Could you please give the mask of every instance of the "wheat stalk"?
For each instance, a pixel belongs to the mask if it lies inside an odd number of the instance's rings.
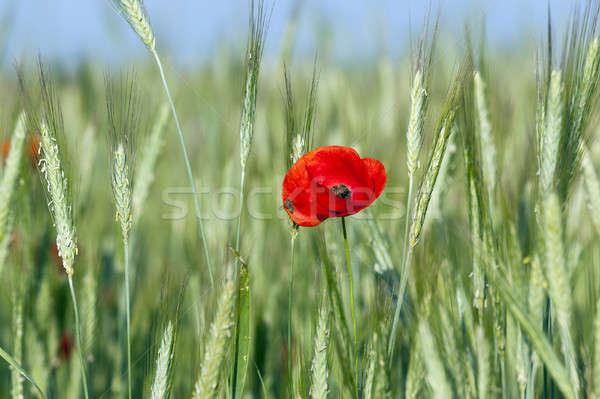
[[[97,292],[97,283],[93,268],[90,267],[86,273],[83,280],[83,293],[84,291],[83,301],[84,321],[82,325],[84,347],[82,348],[88,355],[88,359],[91,358],[91,354],[93,347],[97,324],[97,309],[96,311],[98,297]]]
[[[568,273],[566,268],[563,238],[560,201],[558,195],[553,188],[557,182],[556,174],[559,155],[559,145],[561,137],[564,105],[562,76],[560,71],[555,70],[551,73],[547,107],[543,117],[545,121],[541,135],[539,183],[543,198],[541,202],[543,231],[545,273],[548,284],[548,293],[553,305],[553,309],[558,324],[562,347],[572,388],[577,394],[579,390],[579,380],[573,343],[570,331],[570,319],[572,311],[572,299],[568,283]]]
[[[62,128],[62,116],[57,98],[52,86],[47,79],[42,65],[40,63],[40,80],[42,92],[43,107],[42,119],[38,121],[40,132],[40,154],[39,167],[43,180],[46,184],[48,207],[54,222],[54,226],[57,234],[56,242],[59,256],[67,275],[74,313],[77,345],[77,349],[80,365],[85,398],[89,397],[81,337],[79,313],[73,281],[74,266],[74,259],[78,252],[76,233],[73,219],[72,200],[57,140]]]
[[[153,56],[159,71],[163,86],[175,121],[181,148],[188,178],[192,191],[196,216],[198,221],[198,226],[204,249],[204,253],[210,278],[211,286],[214,286],[214,280],[209,250],[202,219],[198,193],[182,129],[166,79],[161,60],[156,49],[155,38],[153,31],[142,0],[111,0],[117,11],[128,23],[144,43]]]
[[[132,196],[133,142],[138,126],[138,100],[132,79],[131,82],[121,82],[120,88],[114,88],[107,80],[107,108],[109,131],[113,146],[112,157],[112,170],[111,183],[115,205],[115,213],[116,219],[120,226],[123,245],[125,291],[126,319],[127,349],[128,393],[130,399],[132,395],[131,346],[131,323],[129,249],[130,233],[133,225]]]
[[[241,167],[240,180],[240,198],[235,245],[235,250],[239,252],[240,248],[240,233],[242,217],[242,212],[244,204],[244,190],[246,171],[246,165],[251,150],[254,134],[257,96],[258,92],[258,82],[260,69],[264,46],[266,21],[262,1],[259,4],[256,11],[252,0],[251,7],[249,40],[246,55],[246,71],[243,104],[239,133],[240,135],[240,163]],[[235,265],[237,275],[238,260],[236,258]]]

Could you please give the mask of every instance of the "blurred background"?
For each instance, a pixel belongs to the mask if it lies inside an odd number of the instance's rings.
[[[466,21],[480,21],[485,17],[487,38],[492,44],[505,48],[523,45],[523,39],[540,39],[547,19],[547,8],[550,4],[559,26],[565,22],[575,2],[560,0],[455,0],[433,1],[387,0],[327,0],[279,0],[274,3],[266,49],[266,55],[275,55],[281,46],[288,21],[297,14],[297,42],[293,53],[298,56],[311,55],[315,50],[339,62],[352,62],[368,60],[382,52],[396,59],[405,52],[410,33],[409,24],[419,28],[431,2],[431,8],[440,10],[442,31],[462,35]],[[145,56],[145,50],[135,35],[115,14],[108,0],[73,1],[69,0],[4,0],[0,2],[1,34],[9,38],[3,42],[1,60],[3,68],[27,55],[41,53],[44,57],[72,67],[84,57],[111,64],[123,64]],[[183,66],[191,67],[211,59],[222,45],[243,49],[247,34],[248,2],[241,0],[219,1],[176,0],[172,1],[150,0],[146,4],[161,51],[169,56],[171,61]]]
[[[437,39],[431,44],[431,27],[421,46],[434,49],[432,66],[426,69],[427,107],[416,183],[423,177],[452,85],[471,82],[471,75],[456,72],[469,51],[481,79],[476,116],[486,120],[497,184],[492,197],[503,256],[521,298],[528,298],[530,269],[538,257],[536,119],[539,96],[536,75],[547,43],[548,7],[552,9],[553,68],[559,68],[565,31],[575,7],[585,8],[586,0],[304,0],[265,0],[266,9],[272,9],[258,84],[254,141],[247,166],[239,253],[249,265],[252,296],[250,362],[245,398],[287,397],[291,385],[298,397],[307,397],[318,308],[339,288],[329,359],[329,397],[353,397],[348,381],[351,341],[340,334],[350,319],[350,288],[339,221],[329,220],[316,228],[299,230],[293,273],[290,264],[290,223],[282,206],[281,186],[290,156],[287,132],[291,114],[302,130],[306,113],[314,115],[312,148],[332,144],[348,146],[385,164],[388,182],[384,194],[366,211],[351,217],[348,230],[356,291],[359,370],[364,371],[383,363],[404,250],[407,187],[406,136],[416,55],[411,54],[425,25],[440,17]],[[151,158],[146,189],[137,206],[130,253],[134,397],[148,397],[160,337],[168,322],[178,320],[172,388],[173,398],[189,397],[204,360],[217,299],[234,258],[230,249],[239,222],[240,132],[251,0],[145,0],[147,9],[183,128],[192,167],[201,193],[201,211],[215,271],[214,289],[209,279],[175,129],[155,63],[140,40],[107,0],[0,0],[0,139],[7,154],[24,91],[17,82],[17,65],[23,65],[26,89],[39,98],[36,58],[39,53],[62,107],[65,140],[60,142],[74,195],[72,199],[79,246],[74,278],[76,292],[82,299],[83,346],[92,398],[126,398],[124,270],[122,236],[114,220],[106,83],[124,84],[121,73],[132,69],[140,96],[140,127],[133,157]],[[473,366],[462,327],[481,291],[473,283],[477,223],[469,216],[477,206],[464,164],[464,134],[452,131],[409,278],[397,341],[398,353],[389,359],[387,372],[374,371],[376,384],[390,396],[375,391],[372,397],[401,397],[408,383],[409,360],[425,398],[432,397],[419,366],[418,322],[430,314],[433,330],[444,332],[441,358],[456,376],[455,387]],[[12,240],[4,240],[7,278],[0,280],[0,327],[0,346],[15,354],[51,398],[81,399],[80,367],[73,350],[74,325],[68,288],[55,243],[55,230],[35,161],[36,152],[28,142],[12,211],[14,222]],[[582,370],[591,362],[592,318],[600,290],[599,247],[581,186],[575,186],[564,232],[575,304],[573,336],[577,338]],[[507,315],[493,300],[479,322],[483,327],[473,348],[490,348],[489,393],[525,398],[521,376],[530,368],[529,339],[514,330],[498,341],[496,323]],[[584,55],[596,29],[585,30],[581,20],[572,27],[581,37],[573,47]],[[9,398],[10,378],[22,385],[0,361],[0,399]],[[600,147],[596,125],[590,122],[590,158],[598,166]],[[546,393],[546,372],[533,373],[531,388]],[[222,364],[220,389],[226,394],[231,356]],[[283,63],[287,63],[292,94],[286,98]],[[293,276],[295,296],[288,316],[288,286]],[[175,218],[173,203],[183,204],[187,211]],[[307,95],[316,79],[316,103]],[[543,283],[531,277],[531,286],[539,290]],[[562,58],[578,61],[576,50]],[[497,364],[507,353],[507,370]],[[290,341],[287,336],[290,317],[294,326]],[[446,351],[452,350],[461,356],[458,363]],[[566,82],[577,71],[565,69]],[[474,106],[464,118],[475,119]],[[541,318],[543,306],[531,307]],[[288,359],[293,359],[294,366],[286,374]]]

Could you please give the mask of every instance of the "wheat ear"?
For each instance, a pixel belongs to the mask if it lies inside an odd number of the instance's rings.
[[[26,116],[23,111],[17,120],[10,144],[10,150],[0,185],[0,272],[2,270],[8,254],[11,233],[14,223],[14,213],[11,213],[11,208],[16,189],[16,184],[19,174],[23,152],[25,136],[25,124]]]
[[[541,145],[539,179],[542,193],[547,193],[551,188],[554,183],[558,159],[559,144],[560,140],[562,125],[562,117],[564,105],[563,98],[563,89],[561,72],[556,70],[551,73],[548,106],[544,116],[544,126],[540,144]]]
[[[204,249],[204,253],[210,278],[211,286],[214,286],[214,280],[209,250],[203,224],[197,188],[188,154],[182,129],[166,79],[161,60],[156,49],[155,38],[153,31],[142,0],[111,0],[119,14],[123,16],[124,18],[144,43],[153,56],[157,65],[164,89],[175,121],[179,139],[188,178],[192,191],[196,216],[198,221],[198,225]]]
[[[586,146],[583,146],[582,159],[582,167],[587,203],[592,222],[599,236],[600,234],[600,184],[589,150]]]
[[[327,353],[329,336],[328,323],[329,313],[326,306],[322,305],[319,311],[319,314],[315,339],[314,348],[314,352],[311,369],[312,373],[310,393],[311,398],[316,399],[326,399],[328,392],[328,384]]]
[[[154,381],[151,388],[150,397],[152,399],[162,399],[166,398],[169,380],[169,372],[173,357],[173,326],[171,322],[169,322],[166,327],[160,345],[156,362],[156,369]]]
[[[422,351],[426,370],[427,372],[426,377],[430,387],[432,390],[432,397],[438,399],[446,398],[448,394],[452,391],[447,378],[444,366],[439,356],[439,352],[430,328],[428,324],[424,319],[419,324],[418,331],[420,343],[420,347]]]
[[[23,154],[25,135],[25,126],[26,116],[23,111],[18,118],[15,127],[10,143],[10,151],[8,155],[0,184],[0,242],[7,234],[11,202],[15,192],[16,181],[19,175],[20,167]]]
[[[486,186],[490,200],[492,199],[496,183],[496,152],[492,134],[488,103],[486,96],[486,85],[479,71],[474,72],[474,93],[479,133],[481,146],[483,180]]]
[[[48,206],[53,218],[57,236],[56,241],[59,255],[62,260],[62,264],[67,274],[69,286],[74,308],[77,345],[85,397],[89,399],[86,374],[81,342],[80,322],[76,296],[73,284],[74,260],[77,253],[77,245],[75,229],[72,214],[72,207],[68,197],[68,185],[59,155],[59,150],[56,140],[56,132],[52,132],[46,122],[42,121],[40,125],[41,134],[40,141],[41,148],[40,169],[47,186],[49,201]],[[51,94],[47,92],[45,96],[49,97]]]
[[[209,399],[217,397],[221,366],[224,360],[234,325],[234,310],[233,306],[234,302],[236,285],[232,278],[229,278],[222,289],[215,316],[210,328],[210,334],[205,346],[204,358],[201,365],[201,370],[199,378],[196,382],[192,399]]]

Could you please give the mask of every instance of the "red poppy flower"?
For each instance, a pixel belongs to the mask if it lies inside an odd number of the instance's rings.
[[[318,148],[306,154],[295,163],[286,174],[282,187],[282,199],[285,210],[293,221],[298,225],[308,227],[317,225],[329,217],[341,217],[354,214],[370,205],[381,193],[385,186],[387,177],[384,167],[379,161],[369,158],[361,158],[356,151],[349,147],[337,146],[327,146]]]

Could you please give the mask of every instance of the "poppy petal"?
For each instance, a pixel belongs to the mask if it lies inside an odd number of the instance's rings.
[[[375,198],[379,197],[385,187],[387,180],[387,176],[384,165],[379,161],[375,159],[369,158],[364,158],[360,161],[362,161],[373,184],[373,190]]]
[[[323,219],[319,219],[316,215],[316,207],[314,198],[311,199],[311,180],[306,168],[304,159],[300,159],[297,163],[293,165],[286,175],[282,187],[282,199],[284,208],[290,217],[297,225],[309,227],[320,224]]]

